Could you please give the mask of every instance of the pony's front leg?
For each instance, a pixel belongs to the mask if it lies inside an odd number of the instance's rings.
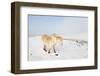
[[[44,45],[43,49],[46,53],[47,52],[46,45]]]

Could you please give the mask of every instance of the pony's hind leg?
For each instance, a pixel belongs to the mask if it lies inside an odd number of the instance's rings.
[[[57,53],[55,47],[56,46],[53,46],[53,50],[56,56],[60,55],[58,54]]]
[[[48,52],[48,54],[50,54],[50,50],[52,49],[49,49]]]
[[[53,50],[55,54],[56,53],[55,46],[53,46]]]

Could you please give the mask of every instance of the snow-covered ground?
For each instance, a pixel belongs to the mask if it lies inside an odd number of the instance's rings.
[[[58,48],[56,49],[58,56],[57,56],[53,53],[55,52],[51,52],[51,54],[49,54],[43,50],[43,43],[41,39],[41,36],[29,37],[29,44],[28,59],[30,61],[32,61],[37,60],[35,61],[42,60],[53,60],[62,59],[60,60],[69,59],[74,59],[87,58],[88,56],[88,41],[86,40],[88,40],[87,36],[88,38],[87,34],[83,34],[85,35],[80,36],[82,35],[74,35],[69,37],[65,36],[63,37],[67,40],[63,40],[63,46],[56,47]]]

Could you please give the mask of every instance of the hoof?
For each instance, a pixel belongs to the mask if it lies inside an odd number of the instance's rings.
[[[47,53],[50,54],[50,52]]]
[[[43,50],[46,52],[48,51],[44,48]]]
[[[58,54],[54,54],[57,56],[58,56]]]

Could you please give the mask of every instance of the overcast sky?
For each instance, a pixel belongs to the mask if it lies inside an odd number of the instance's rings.
[[[36,15],[38,16],[34,15],[29,15],[28,17],[29,21],[28,19],[29,23],[28,21],[29,30],[28,28],[29,32],[29,36],[33,36],[47,34],[53,34],[54,33],[67,35],[78,34],[84,33],[88,32],[88,18],[86,17],[78,17],[64,16],[41,16],[43,15],[40,16]]]

